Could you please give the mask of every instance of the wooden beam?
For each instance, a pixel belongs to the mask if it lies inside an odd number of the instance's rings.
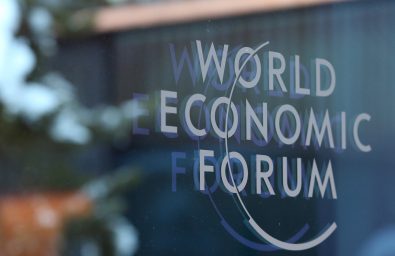
[[[246,14],[273,11],[301,7],[326,4],[327,3],[337,2],[340,0],[191,0],[189,1],[184,1],[149,4],[133,4],[115,7],[108,7],[97,10],[94,14],[93,19],[94,31],[100,33],[139,28],[144,28],[172,24],[234,16]]]

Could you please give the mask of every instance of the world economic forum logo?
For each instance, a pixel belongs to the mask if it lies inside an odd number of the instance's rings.
[[[175,77],[181,69],[179,63],[189,63],[190,77],[199,73],[204,86],[196,87],[198,92],[182,96],[182,103],[178,104],[181,99],[180,93],[173,90],[160,90],[160,132],[171,136],[180,134],[180,128],[168,121],[178,115],[182,123],[181,127],[197,145],[194,168],[194,182],[199,191],[208,196],[220,218],[223,226],[233,237],[250,248],[263,251],[279,250],[300,251],[312,248],[324,242],[335,232],[337,225],[334,218],[307,239],[301,240],[309,227],[303,226],[288,240],[279,239],[273,235],[260,224],[245,202],[247,197],[245,191],[248,183],[252,183],[251,190],[253,194],[274,197],[279,194],[292,198],[301,197],[307,200],[327,197],[335,203],[338,197],[331,154],[325,154],[317,162],[315,157],[307,159],[302,153],[297,156],[301,148],[306,151],[312,149],[317,157],[320,150],[334,152],[339,155],[350,147],[365,154],[373,149],[361,137],[360,127],[371,120],[371,116],[366,113],[351,114],[330,108],[325,104],[335,91],[336,85],[336,72],[331,62],[323,58],[313,58],[308,66],[303,64],[299,55],[295,54],[289,58],[289,64],[281,52],[270,50],[268,41],[254,47],[238,46],[232,49],[226,44],[216,47],[213,43],[203,46],[200,40],[191,43],[194,58],[188,59],[185,50],[177,61],[175,46],[170,46]],[[239,234],[225,219],[217,203],[213,198],[213,193],[218,187],[231,196],[244,219],[244,223],[260,241],[264,240],[266,244],[254,242]],[[185,154],[175,152],[172,157],[173,192],[178,177],[186,173],[177,163],[178,158],[186,158]],[[271,152],[265,150],[274,148],[277,152],[286,151],[294,156],[290,163],[287,154],[276,159],[271,158]],[[215,151],[213,142],[203,143],[209,137],[219,140]],[[237,150],[248,151],[252,162],[249,169],[248,158]],[[285,70],[289,71],[288,77],[289,87],[285,83]],[[218,94],[208,92],[210,85],[216,89]],[[215,77],[219,81],[208,83],[209,77]],[[224,82],[225,74],[229,79]],[[294,174],[289,171],[292,166]],[[275,175],[277,182],[273,182]]]

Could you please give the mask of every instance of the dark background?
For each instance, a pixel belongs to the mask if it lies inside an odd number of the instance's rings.
[[[174,44],[179,54],[184,46],[190,47],[195,40],[218,45],[226,43],[231,46],[251,46],[270,40],[270,49],[280,52],[286,57],[296,53],[307,59],[320,57],[330,60],[336,69],[337,85],[333,96],[319,102],[310,98],[297,101],[282,99],[265,98],[269,106],[288,103],[304,109],[308,106],[327,108],[334,112],[345,111],[351,116],[365,111],[373,117],[361,135],[374,149],[368,154],[359,152],[349,147],[345,152],[338,154],[332,152],[295,149],[275,151],[275,146],[266,148],[274,158],[282,155],[324,158],[330,158],[335,164],[334,168],[338,197],[338,201],[322,200],[312,200],[306,203],[304,199],[255,199],[255,203],[251,203],[251,211],[261,216],[263,225],[280,237],[286,239],[308,221],[312,228],[309,238],[319,231],[314,228],[335,219],[339,228],[324,244],[302,253],[286,252],[261,252],[252,250],[240,244],[225,231],[208,197],[193,189],[191,170],[192,159],[187,160],[187,175],[178,179],[178,192],[171,192],[171,151],[185,151],[191,157],[197,145],[181,132],[179,139],[170,139],[154,131],[155,119],[155,110],[151,108],[149,118],[143,122],[151,129],[149,136],[135,135],[128,141],[123,141],[114,146],[99,143],[80,157],[95,161],[95,168],[90,167],[91,171],[102,173],[106,170],[128,163],[141,169],[143,176],[141,184],[127,195],[128,207],[128,216],[137,228],[140,238],[139,255],[346,255],[365,255],[376,234],[385,229],[395,229],[394,174],[395,161],[392,156],[395,124],[394,114],[395,48],[394,19],[395,3],[386,0],[327,5],[318,7],[251,15],[245,16],[97,35],[82,38],[60,39],[60,52],[53,60],[54,68],[60,71],[76,86],[82,101],[88,106],[96,106],[107,103],[118,103],[132,98],[134,93],[145,93],[154,99],[154,93],[162,89],[179,91],[179,98],[195,93],[197,89],[192,86],[186,67],[177,86],[174,79],[169,48],[169,44]],[[217,191],[217,198],[230,223],[249,239],[259,242],[241,223],[241,217],[226,194]],[[243,153],[254,152],[255,148],[243,148]],[[387,237],[391,241],[395,244],[395,237]]]

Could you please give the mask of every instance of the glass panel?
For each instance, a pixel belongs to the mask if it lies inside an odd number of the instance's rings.
[[[306,1],[296,1],[284,6],[271,1],[265,6],[257,2],[213,1],[211,9],[206,1],[180,1],[176,2],[105,4],[99,1],[66,1],[62,4],[49,1],[21,1],[3,0],[0,4],[0,194],[0,249],[4,255],[228,255],[345,255],[374,256],[395,255],[395,206],[394,202],[395,162],[392,158],[395,125],[394,48],[395,3],[391,1],[367,1],[310,4]]]

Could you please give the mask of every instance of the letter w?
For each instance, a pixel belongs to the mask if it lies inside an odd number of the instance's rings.
[[[174,77],[176,82],[176,84],[178,84],[181,74],[181,73],[186,62],[192,81],[193,85],[195,86],[197,80],[197,76],[198,70],[196,63],[197,64],[195,60],[197,58],[193,58],[194,62],[194,66],[192,63],[191,58],[188,52],[186,47],[184,47],[182,51],[181,56],[177,64],[175,49],[175,45],[173,44],[169,44],[169,46],[171,57],[173,72]],[[193,53],[192,56],[194,56]]]
[[[196,42],[198,54],[203,81],[204,82],[206,78],[211,61],[213,60],[220,80],[221,84],[223,83],[224,72],[226,64],[227,55],[229,46],[225,44],[222,51],[221,58],[222,56],[221,63],[220,65],[219,60],[214,47],[214,45],[212,42],[211,44],[208,55],[206,60],[204,60],[203,52],[201,42],[202,41],[198,40]]]

